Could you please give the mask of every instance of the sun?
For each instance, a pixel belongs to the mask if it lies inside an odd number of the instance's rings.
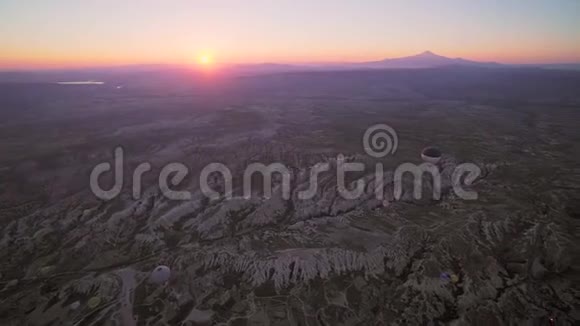
[[[205,66],[207,66],[211,64],[213,60],[212,59],[211,55],[207,54],[203,54],[199,56],[198,61],[199,64]]]

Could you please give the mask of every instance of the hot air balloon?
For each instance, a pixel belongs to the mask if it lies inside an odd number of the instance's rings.
[[[457,283],[459,281],[459,277],[455,274],[452,274],[450,278],[451,282],[453,283]]]
[[[421,156],[424,161],[430,163],[434,164],[438,163],[441,158],[442,154],[440,150],[438,148],[434,147],[427,147],[421,152]]]
[[[74,301],[76,302],[71,303],[69,307],[70,307],[71,310],[75,310],[79,308],[80,306],[80,302],[78,301]]]
[[[89,308],[93,309],[100,305],[101,301],[101,299],[99,296],[96,296],[92,297],[88,300],[87,305]]]
[[[170,275],[170,269],[169,267],[164,265],[160,265],[155,268],[152,272],[150,276],[150,281],[153,283],[157,284],[161,284],[165,282],[169,279]]]

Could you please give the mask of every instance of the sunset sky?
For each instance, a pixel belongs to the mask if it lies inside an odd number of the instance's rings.
[[[44,1],[1,0],[0,5],[0,68],[57,67],[157,63],[192,63],[204,56],[220,63],[295,62],[330,62],[374,60],[410,55],[429,50],[445,56],[512,63],[580,62],[580,0],[491,0],[475,1],[453,0],[428,1],[410,0],[403,1],[369,0],[352,1],[254,0],[180,0],[62,0]]]

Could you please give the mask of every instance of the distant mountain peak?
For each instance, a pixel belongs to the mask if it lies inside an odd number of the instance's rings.
[[[448,58],[435,53],[431,51],[427,50],[411,57],[422,58],[428,59],[433,58],[437,58],[439,59],[444,58]]]
[[[497,63],[472,61],[461,58],[451,58],[436,54],[431,51],[427,50],[418,54],[400,58],[386,59],[378,61],[362,63],[367,67],[372,68],[423,68],[458,65],[465,66],[476,66],[480,67],[487,66],[497,66]]]

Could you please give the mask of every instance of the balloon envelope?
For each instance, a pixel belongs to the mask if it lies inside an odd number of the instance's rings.
[[[100,305],[101,301],[101,298],[97,296],[90,298],[87,303],[88,307],[92,309]]]
[[[422,151],[421,156],[424,161],[435,164],[441,159],[442,154],[440,150],[438,148],[434,147],[427,147]]]
[[[457,283],[459,281],[459,277],[455,274],[452,274],[451,276],[451,280],[453,283]]]
[[[152,272],[150,276],[150,281],[153,283],[160,284],[165,282],[169,279],[170,275],[170,268],[164,265],[160,265],[155,268]]]
[[[76,301],[70,304],[70,308],[73,310],[75,310],[80,307],[80,302],[78,301]]]

